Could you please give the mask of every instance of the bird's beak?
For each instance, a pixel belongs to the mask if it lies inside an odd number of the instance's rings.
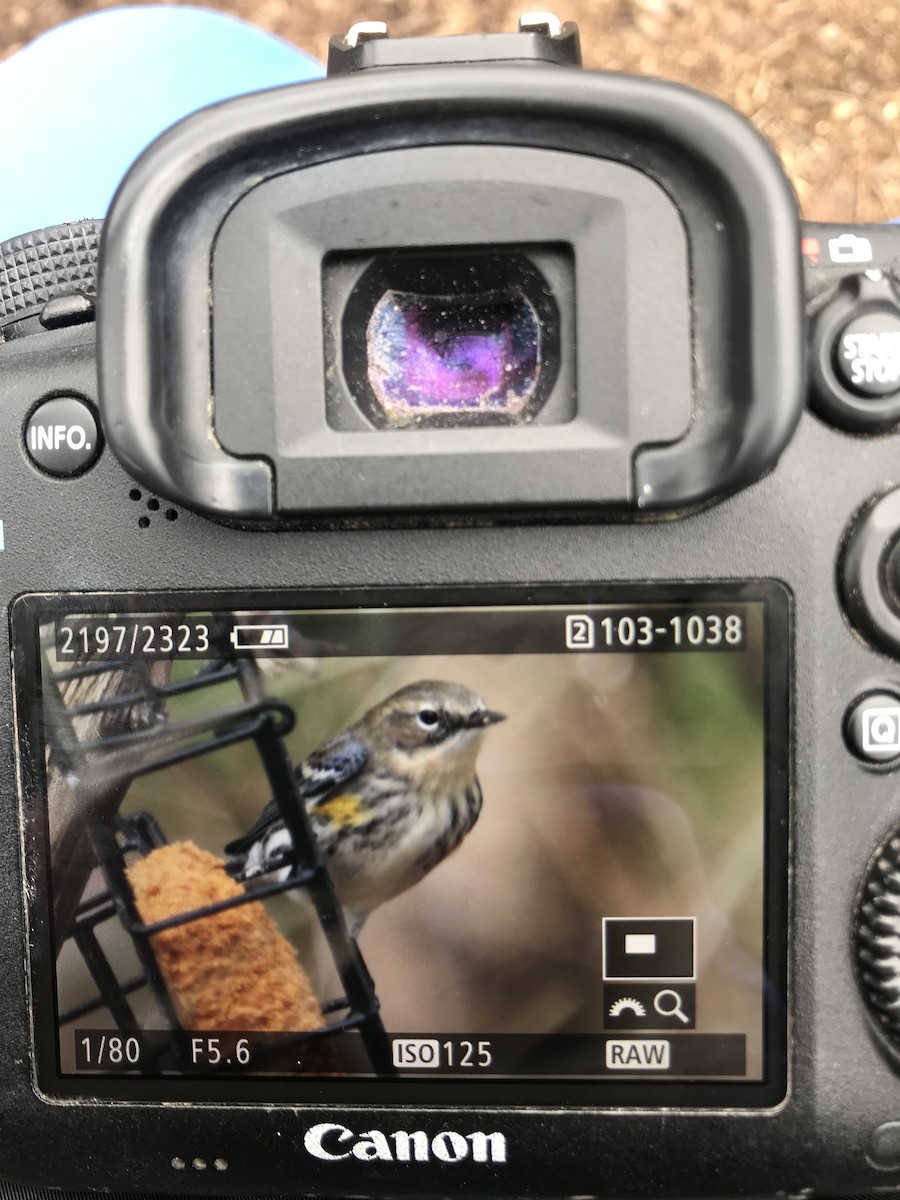
[[[481,710],[470,714],[466,722],[466,727],[472,729],[485,728],[489,726],[500,722],[506,719],[506,715],[501,713],[488,710]]]

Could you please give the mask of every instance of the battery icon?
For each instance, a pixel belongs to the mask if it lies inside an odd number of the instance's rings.
[[[230,633],[230,642],[235,649],[288,649],[289,628],[288,624],[241,624],[233,627]]]

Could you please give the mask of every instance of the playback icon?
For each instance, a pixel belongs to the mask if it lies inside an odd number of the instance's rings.
[[[696,923],[693,917],[679,918],[604,918],[602,922],[602,977],[606,981],[651,980],[655,982],[687,982],[696,980]]]

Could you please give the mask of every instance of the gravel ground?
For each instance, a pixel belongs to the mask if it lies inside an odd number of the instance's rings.
[[[601,0],[570,0],[559,16],[579,22],[587,66],[662,76],[707,90],[736,106],[775,144],[795,185],[805,216],[829,220],[880,220],[900,215],[900,0]],[[233,0],[218,7],[274,31],[318,56],[324,56],[328,36],[363,18],[387,20],[394,35],[468,32],[513,29],[524,4],[512,7],[490,0],[455,0],[451,7],[430,0],[383,0],[363,8],[338,0],[308,0],[303,6],[286,0]],[[109,5],[81,0],[0,0],[0,56],[11,52],[42,31],[66,19]]]

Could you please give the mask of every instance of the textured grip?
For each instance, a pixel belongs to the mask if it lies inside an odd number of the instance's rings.
[[[872,860],[862,887],[856,925],[856,949],[858,974],[864,998],[870,1011],[896,1052],[900,1049],[900,835],[900,830],[894,830]]]
[[[0,324],[30,316],[40,311],[48,301],[64,295],[79,293],[90,299],[95,297],[98,252],[102,222],[93,219],[43,229],[17,237],[0,244]]]

